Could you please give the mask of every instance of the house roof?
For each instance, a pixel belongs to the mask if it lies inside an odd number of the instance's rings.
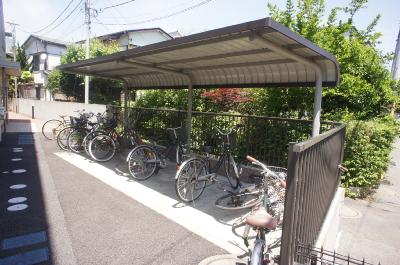
[[[47,43],[51,44],[65,47],[71,43],[60,40],[55,39],[46,37],[45,36],[33,35],[33,34],[29,36],[22,45],[22,47],[26,47],[24,46],[32,39],[36,39],[41,41]]]
[[[59,69],[68,72],[124,80],[130,88],[144,89],[149,88],[186,88],[191,83],[194,88],[221,87],[251,87],[292,86],[303,87],[316,85],[317,76],[321,76],[323,86],[336,86],[339,81],[339,64],[334,56],[298,34],[270,18],[266,18],[240,24],[152,44],[109,55],[58,66]]]
[[[118,39],[123,35],[127,33],[136,32],[156,31],[158,31],[165,35],[171,39],[173,39],[173,37],[168,33],[163,30],[164,29],[158,28],[146,28],[142,29],[137,29],[125,30],[112,33],[99,36],[97,36],[94,38],[101,39]],[[85,41],[86,40],[82,40],[77,42],[75,43],[84,43]]]

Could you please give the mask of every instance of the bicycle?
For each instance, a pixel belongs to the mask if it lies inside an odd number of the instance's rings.
[[[217,134],[222,140],[222,154],[219,158],[215,166],[211,166],[211,159],[210,154],[214,149],[210,146],[205,146],[201,149],[206,153],[206,157],[194,157],[184,161],[177,171],[175,178],[175,191],[179,199],[184,202],[192,202],[200,197],[204,190],[208,182],[214,183],[217,177],[217,173],[223,164],[225,174],[231,187],[234,189],[238,188],[239,184],[239,171],[236,163],[232,155],[231,150],[234,146],[236,139],[236,133],[239,128],[243,126],[240,125],[235,125],[230,131],[225,132],[218,128],[217,129]],[[233,175],[231,169],[231,168],[233,168]]]
[[[126,160],[128,164],[129,171],[132,177],[138,180],[145,180],[149,178],[156,173],[161,169],[165,168],[167,165],[166,159],[174,152],[177,166],[179,166],[182,160],[183,155],[185,152],[185,146],[182,142],[179,136],[179,132],[183,127],[178,127],[176,128],[167,128],[166,130],[169,135],[169,141],[165,142],[158,142],[152,145],[140,145],[134,148],[128,155]]]
[[[92,134],[98,135],[100,131],[100,129],[104,129],[105,123],[106,125],[106,120],[104,116],[106,115],[106,111],[102,114],[98,113],[96,116],[97,123],[88,122],[87,124],[90,125],[85,127],[86,126],[79,127],[75,129],[68,135],[67,140],[68,149],[75,153],[81,153],[87,149],[86,144],[87,146],[87,139],[94,135]]]
[[[60,115],[61,120],[59,119],[51,119],[46,121],[43,125],[41,130],[44,137],[49,140],[55,140],[57,136],[58,133],[65,127],[69,125],[70,125],[70,121],[67,119],[65,118],[69,116],[64,115]]]
[[[112,129],[107,132],[97,132],[99,135],[95,135],[93,139],[89,140],[88,149],[89,154],[92,159],[98,162],[106,162],[112,159],[117,151],[123,144],[124,139],[128,140],[128,148],[132,148],[142,143],[141,139],[137,132],[132,128],[127,128],[122,131],[122,133],[118,133],[115,129]]]
[[[89,118],[93,117],[93,113],[80,113],[80,117],[79,118],[73,117],[71,117],[71,125],[69,126],[64,127],[57,135],[57,143],[59,147],[63,150],[68,151],[69,149],[68,142],[68,138],[71,133],[76,129],[81,128],[89,128],[89,127],[94,125],[95,124],[89,122]]]
[[[266,235],[277,228],[278,226],[282,224],[284,197],[281,190],[286,188],[286,181],[277,172],[273,172],[269,167],[249,155],[245,158],[254,164],[259,166],[263,169],[261,173],[264,177],[264,185],[263,183],[264,190],[263,203],[262,205],[258,205],[257,210],[253,210],[252,213],[246,216],[246,225],[243,237],[245,244],[249,249],[249,259],[248,264],[253,265],[269,264],[270,260],[268,253],[270,246],[277,244],[280,239],[276,239],[274,243],[267,244]],[[255,242],[253,249],[249,248],[248,237],[250,228],[253,228],[256,232]]]
[[[272,196],[276,194],[267,194],[265,185],[272,185],[278,181],[282,188],[284,189],[286,186],[285,182],[287,174],[287,170],[285,168],[273,166],[264,166],[275,175],[265,176],[264,170],[259,173],[262,176],[252,175],[248,178],[253,178],[253,182],[254,184],[246,186],[241,183],[239,185],[240,189],[234,190],[232,191],[228,190],[224,190],[229,193],[218,198],[215,203],[216,207],[221,209],[228,210],[238,210],[242,209],[251,208],[261,203],[264,196]],[[268,178],[267,180],[264,178]],[[280,194],[284,194],[284,192]]]

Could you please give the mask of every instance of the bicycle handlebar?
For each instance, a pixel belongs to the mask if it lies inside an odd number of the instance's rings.
[[[221,128],[216,127],[217,133],[221,134],[222,135],[229,135],[231,134],[240,128],[244,126],[240,124],[238,124],[234,126],[229,132],[225,132],[220,129]]]
[[[269,169],[267,166],[256,159],[252,157],[249,154],[248,156],[247,154],[246,159],[255,164],[258,165],[263,168],[264,171],[262,171],[268,173],[266,174],[272,176],[280,181],[282,187],[285,188],[286,188],[286,181],[281,179],[281,177],[277,174]]]

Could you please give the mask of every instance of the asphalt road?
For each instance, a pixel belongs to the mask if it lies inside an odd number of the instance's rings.
[[[0,249],[0,265],[10,264],[10,257],[17,257],[32,250],[43,249],[48,251],[48,260],[42,260],[40,264],[183,264],[197,264],[208,256],[227,253],[225,251],[120,192],[105,184],[55,155],[59,150],[55,143],[44,139],[39,133],[33,134],[34,144],[19,145],[20,133],[8,133],[0,144],[1,166],[1,172],[0,187],[0,222],[0,241],[9,243],[17,236],[45,233],[45,240],[34,242],[28,238],[26,246],[10,249]],[[26,196],[28,208],[17,212],[11,212],[6,209],[10,206],[9,198]],[[28,186],[20,190],[13,190],[8,187],[22,182]],[[12,169],[26,169],[24,173],[11,173]],[[23,148],[23,152],[14,153],[12,148]],[[23,161],[10,161],[17,156]]]

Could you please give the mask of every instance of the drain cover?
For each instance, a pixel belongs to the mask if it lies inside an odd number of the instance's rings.
[[[228,254],[224,255],[220,255],[214,256],[207,258],[199,263],[199,265],[246,265],[247,263],[246,261],[239,259],[235,256],[233,255]]]

